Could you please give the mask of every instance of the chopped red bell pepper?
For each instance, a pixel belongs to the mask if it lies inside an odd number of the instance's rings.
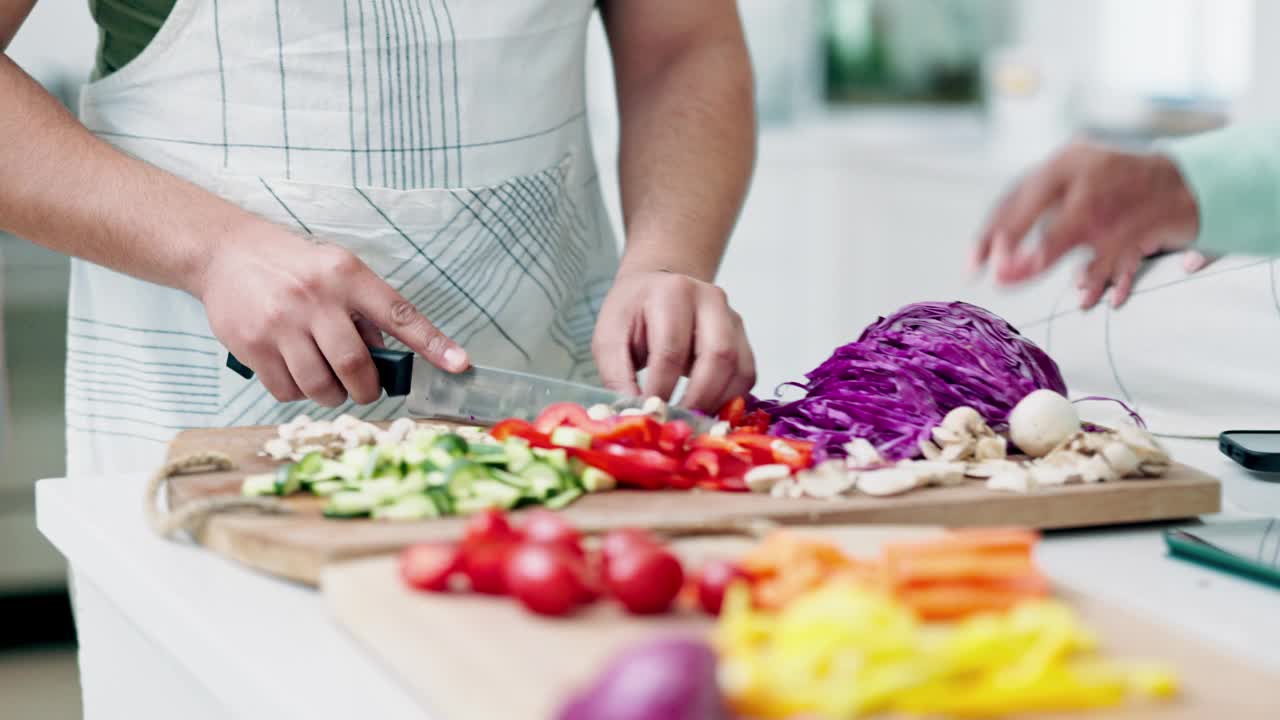
[[[593,435],[607,431],[611,424],[607,421],[598,421],[590,418],[585,408],[574,403],[562,402],[549,405],[538,415],[533,425],[540,432],[549,436],[556,427],[569,426],[583,430]]]
[[[737,425],[732,426],[734,430],[739,430],[761,434],[767,433],[771,420],[770,416],[763,410],[755,410],[745,414]]]
[[[693,434],[693,429],[687,422],[680,420],[674,420],[661,425],[658,441],[658,449],[670,455],[683,456],[686,451],[688,443]]]
[[[659,489],[667,486],[669,479],[680,470],[680,462],[658,451],[644,448],[630,448],[615,444],[605,444],[597,448],[588,449],[566,448],[569,455],[612,475],[620,484],[645,489]]]
[[[692,446],[695,451],[701,449],[714,451],[716,453],[735,458],[747,464],[758,464],[751,449],[736,442],[730,437],[704,435],[693,439]],[[773,462],[769,458],[766,462]]]
[[[793,469],[804,469],[812,464],[813,443],[799,440],[780,438],[762,434],[739,432],[733,432],[728,436],[728,440],[751,451],[752,458],[756,464],[764,464],[775,463],[784,464]]]
[[[650,416],[629,416],[614,418],[611,422],[601,423],[607,427],[592,433],[593,443],[615,443],[633,447],[653,448],[658,447],[663,426]]]
[[[551,447],[550,437],[545,433],[541,433],[530,423],[524,420],[516,418],[509,418],[499,422],[490,429],[489,434],[496,439],[505,442],[508,438],[515,437],[521,438],[529,442],[533,447]]]
[[[721,408],[718,414],[718,418],[729,423],[731,427],[737,427],[743,418],[746,412],[746,402],[744,397],[739,396],[732,399]]]

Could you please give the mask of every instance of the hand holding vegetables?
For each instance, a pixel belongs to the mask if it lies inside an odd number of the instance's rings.
[[[1118,308],[1128,298],[1138,266],[1145,258],[1161,251],[1186,249],[1196,237],[1200,224],[1198,204],[1177,166],[1169,158],[1156,154],[1132,154],[1081,143],[1069,146],[1019,184],[999,203],[980,239],[972,258],[975,268],[991,262],[998,284],[1022,283],[1046,271],[1073,248],[1083,246],[1093,249],[1093,258],[1080,276],[1081,307],[1094,307],[1109,286],[1113,287],[1112,304]],[[1032,251],[1021,244],[1036,222],[1051,211],[1057,211],[1046,226],[1040,246]]]

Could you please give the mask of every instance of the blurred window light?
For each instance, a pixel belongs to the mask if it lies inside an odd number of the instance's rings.
[[[1093,85],[1103,92],[1148,97],[1230,100],[1245,95],[1252,83],[1253,22],[1256,0],[1100,0],[1098,45],[1093,68]]]

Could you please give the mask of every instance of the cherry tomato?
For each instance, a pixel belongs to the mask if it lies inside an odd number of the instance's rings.
[[[464,547],[462,554],[462,570],[470,582],[472,590],[478,593],[500,595],[506,593],[505,564],[508,557],[518,545],[513,541],[497,541],[495,542],[481,542]]]
[[[683,571],[679,562],[672,553],[660,548],[652,547],[639,549],[625,553],[610,560],[606,567],[606,582],[610,592],[631,614],[659,614],[667,611],[679,593],[683,583]]]
[[[600,549],[602,565],[607,565],[612,559],[636,550],[660,547],[660,543],[655,536],[645,530],[633,528],[626,528],[611,531],[604,536]]]
[[[713,616],[719,615],[727,589],[735,582],[748,580],[748,576],[736,565],[728,561],[719,560],[708,563],[702,567],[698,579],[698,602],[705,612]]]
[[[494,509],[487,509],[470,516],[467,521],[464,533],[464,544],[471,545],[487,542],[508,542],[518,540],[520,535],[511,527],[506,516],[502,511]]]
[[[579,603],[588,604],[595,602],[602,595],[603,582],[601,570],[601,557],[596,553],[572,556],[574,569],[579,581]]]
[[[528,541],[561,546],[579,556],[583,555],[580,532],[558,513],[544,509],[536,509],[527,513],[522,528],[524,538]]]
[[[567,614],[579,603],[582,597],[581,579],[575,567],[576,558],[561,546],[542,543],[527,542],[522,544],[507,557],[505,568],[505,581],[510,593],[532,612],[545,615],[556,616]]]
[[[461,568],[461,554],[458,547],[449,543],[422,543],[408,547],[402,551],[399,560],[399,567],[402,578],[409,586],[419,590],[435,592],[443,592],[448,590],[450,580]]]

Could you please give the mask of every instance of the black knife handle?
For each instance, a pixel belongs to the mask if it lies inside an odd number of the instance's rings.
[[[403,396],[410,392],[413,356],[411,352],[370,347],[369,351],[378,374],[380,387],[386,391],[389,396]],[[233,354],[229,353],[226,362],[227,367],[247,379],[251,379],[255,372],[237,359]]]

